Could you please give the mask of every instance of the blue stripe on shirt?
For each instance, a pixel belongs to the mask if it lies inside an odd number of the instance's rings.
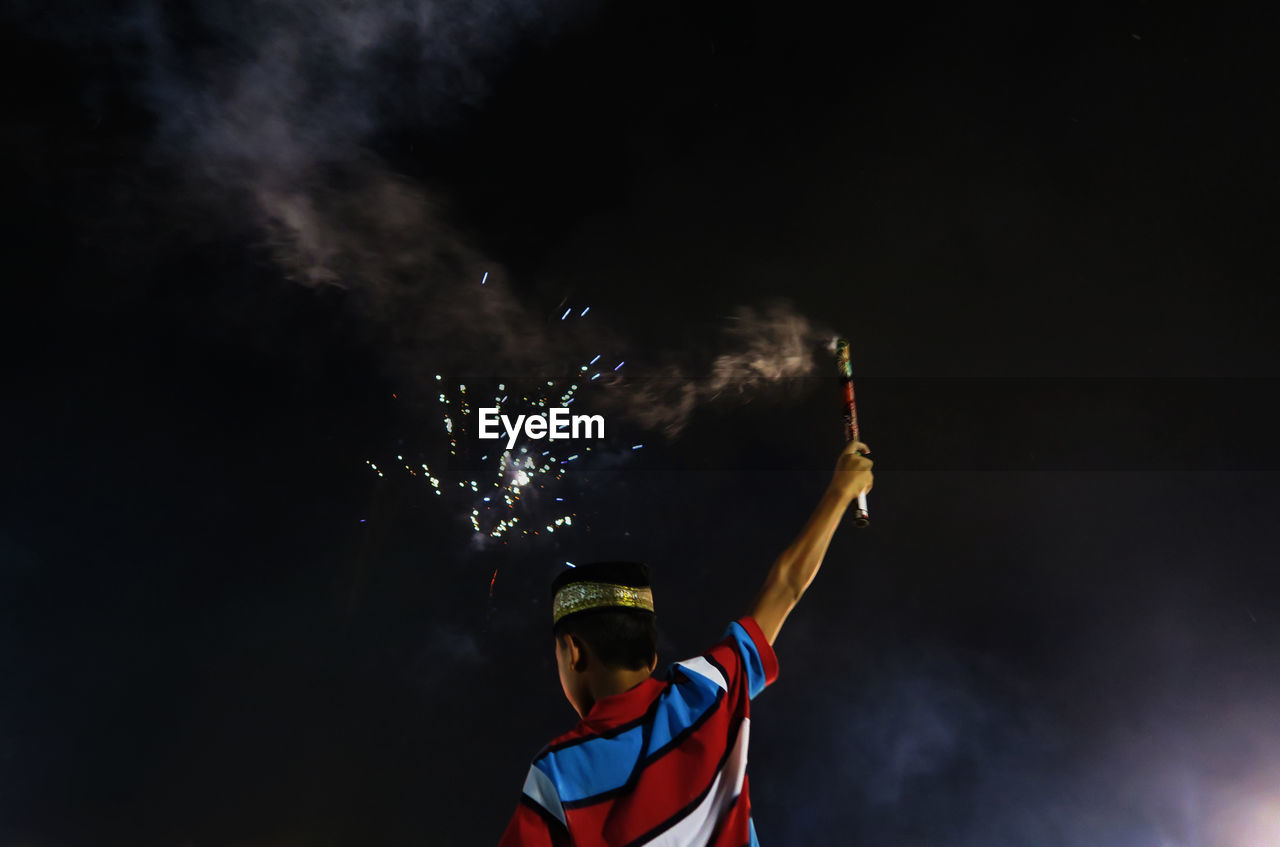
[[[533,763],[551,779],[562,802],[573,803],[624,787],[641,755],[644,727],[637,726],[612,737],[592,737],[581,743],[550,752]],[[721,690],[716,683],[698,674],[681,670],[674,683],[661,694],[654,713],[652,729],[644,755],[652,755],[695,724],[714,708]]]
[[[749,697],[753,699],[766,687],[766,676],[761,657],[755,644],[746,630],[741,624],[736,621],[730,624],[726,634],[732,637],[743,661],[747,679]]]
[[[551,779],[562,802],[569,803],[620,787],[626,783],[640,754],[643,741],[643,726],[638,726],[612,737],[595,737],[578,744],[549,753],[536,760],[534,765]]]

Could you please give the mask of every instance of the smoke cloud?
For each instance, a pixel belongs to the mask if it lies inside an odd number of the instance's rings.
[[[772,805],[789,809],[787,821],[760,821],[761,835],[785,843],[828,844],[830,832],[848,833],[850,844],[946,847],[1255,847],[1280,843],[1280,734],[1273,717],[1280,694],[1272,683],[1243,689],[1231,672],[1204,668],[1182,659],[1168,669],[1169,679],[1136,679],[1122,689],[1103,693],[1074,684],[1050,698],[1042,682],[1031,686],[991,657],[935,646],[884,651],[865,664],[842,668],[832,677],[831,698],[807,705],[810,725],[824,734],[817,738],[799,729],[788,736],[785,750],[754,750],[760,778],[753,778],[753,794],[777,793]],[[1129,704],[1120,714],[1093,708],[1100,697]]]
[[[445,368],[481,349],[490,362],[519,355],[535,366],[553,357],[552,347],[504,280],[498,264],[480,255],[447,219],[441,199],[394,169],[370,147],[380,132],[406,127],[425,132],[454,120],[460,107],[479,105],[488,93],[488,81],[515,43],[549,37],[578,11],[574,2],[469,4],[439,0],[323,0],[317,3],[260,2],[247,16],[239,6],[201,5],[198,21],[185,23],[216,45],[207,56],[179,46],[182,25],[154,7],[143,7],[131,23],[149,49],[147,96],[162,120],[155,147],[198,186],[199,200],[229,219],[250,218],[268,255],[286,277],[304,285],[345,288],[376,341],[399,368],[425,359]],[[482,297],[474,289],[486,271],[489,276]]]
[[[136,53],[117,48],[123,62],[134,66],[140,97],[158,119],[151,153],[172,184],[162,188],[167,225],[199,234],[220,225],[244,232],[285,278],[310,288],[340,288],[396,377],[422,381],[440,370],[462,375],[564,374],[585,351],[607,337],[611,350],[627,345],[605,329],[588,338],[567,333],[521,299],[498,260],[484,254],[450,221],[447,202],[374,151],[387,133],[431,133],[457,121],[464,110],[483,106],[492,80],[518,48],[548,42],[595,4],[585,1],[472,3],[455,0],[325,0],[305,4],[266,0],[257,4],[207,3],[185,10],[147,1],[107,21],[29,8],[26,24],[78,45],[105,37],[138,47]],[[718,351],[702,362],[674,352],[649,364],[630,354],[632,380],[602,379],[603,406],[643,427],[677,436],[697,406],[718,399],[742,399],[810,372],[822,334],[782,303],[763,309],[742,308],[731,316]]]

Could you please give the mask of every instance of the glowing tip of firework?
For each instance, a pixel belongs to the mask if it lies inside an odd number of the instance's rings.
[[[565,565],[571,568],[575,568],[576,566],[571,562],[565,561]]]
[[[438,374],[436,375],[435,376],[435,380],[439,381],[442,380],[442,376]]]

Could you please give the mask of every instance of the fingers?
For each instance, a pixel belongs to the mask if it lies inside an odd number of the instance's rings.
[[[858,441],[849,443],[841,454],[836,465],[834,483],[847,493],[856,496],[870,492],[873,483],[872,468],[873,462],[871,458],[865,455],[870,449],[865,443]]]
[[[865,474],[868,479],[873,465],[872,459],[866,455],[870,448],[864,442],[850,442],[840,456],[836,464],[836,473],[843,478],[846,483],[853,484],[854,477]]]

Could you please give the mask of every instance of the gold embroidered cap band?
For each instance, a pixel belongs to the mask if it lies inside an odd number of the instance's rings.
[[[573,582],[561,588],[555,595],[553,603],[553,625],[567,615],[596,608],[617,607],[633,608],[654,612],[654,607],[651,587],[633,587],[609,583],[591,582]]]

